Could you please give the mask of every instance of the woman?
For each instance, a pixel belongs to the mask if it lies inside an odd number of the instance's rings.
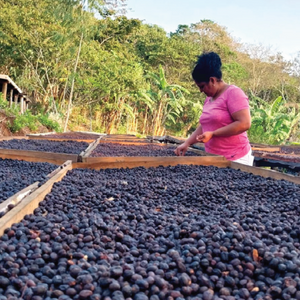
[[[204,104],[199,126],[188,139],[174,151],[179,156],[185,155],[188,147],[197,142],[201,142],[205,143],[205,151],[211,153],[224,156],[226,159],[248,165],[253,165],[253,158],[251,148],[246,131],[251,127],[251,119],[248,99],[244,92],[239,88],[233,85],[226,84],[222,79],[222,75],[221,68],[222,64],[219,55],[213,52],[201,54],[192,73],[193,78],[200,91],[206,94],[206,98]]]

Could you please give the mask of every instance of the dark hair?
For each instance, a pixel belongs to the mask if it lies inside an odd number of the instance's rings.
[[[199,83],[202,82],[209,82],[210,78],[211,77],[215,77],[219,80],[223,79],[222,78],[222,73],[221,69],[222,63],[220,58],[218,54],[214,52],[207,52],[209,53],[204,53],[198,57],[198,60],[194,69],[192,73],[192,76],[195,82]]]

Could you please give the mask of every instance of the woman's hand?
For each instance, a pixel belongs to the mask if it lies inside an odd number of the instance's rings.
[[[204,143],[208,142],[213,136],[215,134],[211,131],[206,131],[208,132],[204,132],[203,134],[197,136],[196,138],[198,142],[202,142]]]
[[[184,156],[187,151],[187,150],[190,145],[188,143],[184,142],[184,143],[178,146],[174,151],[177,156]]]

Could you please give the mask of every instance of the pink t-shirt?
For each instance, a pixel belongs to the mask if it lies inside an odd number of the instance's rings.
[[[218,98],[211,102],[211,97],[207,97],[205,100],[202,114],[200,118],[200,123],[204,132],[209,131],[213,131],[232,123],[234,121],[231,114],[244,109],[249,109],[249,100],[243,91],[239,88],[231,84]],[[250,151],[251,147],[246,132],[237,135],[226,137],[214,137],[205,144],[205,150],[206,152],[224,156],[227,160],[236,160],[246,155]]]

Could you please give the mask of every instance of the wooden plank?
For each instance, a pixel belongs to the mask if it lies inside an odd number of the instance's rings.
[[[34,134],[27,134],[28,137],[41,136],[45,136],[55,134],[57,134],[55,131],[53,132],[40,133]]]
[[[91,154],[96,148],[100,142],[102,138],[103,137],[100,137],[97,139],[91,144],[89,146],[85,151],[85,152],[80,154],[79,162],[80,161],[81,163],[84,159],[85,158],[90,156]]]
[[[68,161],[70,162],[66,162],[66,166],[63,167],[59,172],[31,194],[27,197],[18,205],[11,210],[0,219],[0,236],[2,236],[6,228],[12,227],[12,224],[20,222],[24,217],[24,216],[28,214],[32,214],[39,204],[51,190],[54,183],[60,181],[65,175],[68,171],[72,169],[72,162]]]
[[[98,169],[115,168],[126,168],[143,167],[150,168],[148,167],[167,166],[173,166],[181,164],[188,165],[213,165],[221,167],[226,167],[230,165],[230,163],[224,157],[220,156],[197,156],[191,157],[184,156],[180,157],[115,157],[89,158],[88,162],[78,163],[73,164],[73,168],[86,168],[100,170]]]
[[[6,81],[4,81],[2,85],[2,96],[4,100],[7,100],[7,96],[8,82]]]
[[[149,143],[153,142],[153,140],[138,138],[132,138],[128,139],[124,138],[120,139],[111,138],[107,138],[104,136],[103,138],[102,136],[102,141],[111,142],[130,142],[128,143],[137,142],[142,142]],[[156,140],[155,142],[157,142]]]
[[[17,193],[10,197],[0,204],[0,214],[2,213],[6,213],[9,209],[7,208],[11,205],[15,206],[25,197],[34,190],[38,188],[39,182],[36,182],[31,185],[23,189]]]
[[[117,138],[115,139],[119,138],[123,139],[127,138],[125,139],[130,138],[138,138],[134,135],[128,134],[107,134],[106,137],[109,138]]]
[[[45,177],[49,178],[48,179],[53,177],[54,176],[58,173],[59,173],[59,171],[65,167],[69,167],[67,166],[72,165],[72,163],[70,159],[69,161],[67,161],[62,164],[57,168]]]
[[[29,161],[34,162],[48,162],[56,164],[61,164],[68,160],[75,162],[79,161],[78,160],[78,156],[79,155],[75,154],[55,153],[38,151],[26,150],[6,149],[0,148],[0,157],[4,159],[13,159]]]
[[[64,138],[53,138],[45,136],[28,136],[29,140],[41,140],[58,141],[60,142],[65,141],[71,141],[82,142],[91,143],[95,141],[95,139],[86,139]]]
[[[24,96],[21,96],[20,101],[20,111],[22,115],[24,112],[24,104],[23,106],[24,100]]]
[[[163,144],[155,142],[143,142],[129,141],[125,141],[109,140],[103,140],[103,138],[100,142],[101,144],[108,143],[124,145],[134,145],[138,146],[143,145],[152,145],[152,144],[164,146],[166,144]]]
[[[102,136],[106,136],[108,135],[104,133],[100,133],[91,131],[68,131],[71,133],[81,133],[93,135],[98,135],[99,137]]]
[[[10,91],[9,104],[9,108],[13,107],[12,106],[13,96],[14,89],[12,87]]]
[[[300,184],[300,177],[290,175],[282,173],[272,170],[260,169],[262,168],[248,166],[233,162],[231,162],[230,167],[234,169],[240,169],[240,170],[245,172],[250,173],[264,177],[269,177],[278,180],[285,180],[298,184]]]
[[[11,136],[7,137],[0,137],[0,141],[3,141],[17,139],[28,139],[28,137],[26,136]]]
[[[16,94],[14,97],[14,102],[13,100],[14,104],[14,107],[17,107],[18,100],[19,96],[19,94]]]
[[[280,152],[281,150],[281,148],[279,147],[268,147],[262,148],[256,147],[252,147],[250,148],[254,151],[258,151],[271,152]]]

